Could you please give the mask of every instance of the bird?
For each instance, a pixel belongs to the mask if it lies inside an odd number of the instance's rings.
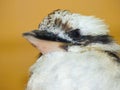
[[[30,74],[31,74],[26,87],[26,90],[120,90],[120,45],[116,42],[110,34],[109,36],[109,26],[101,19],[94,16],[89,16],[71,12],[72,11],[57,9],[59,10],[55,10],[47,15],[41,22],[38,27],[38,29],[23,33],[24,38],[28,41],[42,53],[42,54],[37,60],[30,68]]]

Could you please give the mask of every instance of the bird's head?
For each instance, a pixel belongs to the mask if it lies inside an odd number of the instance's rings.
[[[63,10],[55,10],[55,11],[51,13],[46,17],[44,19],[40,24],[37,30],[33,30],[32,32],[28,32],[23,34],[25,38],[29,41],[40,50],[43,54],[46,53],[53,51],[65,51],[65,47],[68,46],[76,45],[77,46],[87,46],[91,44],[92,43],[107,44],[112,42],[112,40],[108,33],[109,32],[108,27],[103,21],[99,19],[94,17],[95,16],[86,16],[74,13],[69,12],[71,11]]]

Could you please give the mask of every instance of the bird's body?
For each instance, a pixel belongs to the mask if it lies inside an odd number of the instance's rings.
[[[38,39],[50,40],[48,42],[52,41],[57,42],[59,42],[59,44],[55,44],[51,49],[47,49],[40,58],[38,58],[37,62],[30,68],[31,76],[27,86],[27,90],[120,90],[120,60],[119,56],[120,50],[120,46],[113,40],[109,37],[108,33],[108,29],[106,25],[100,20],[93,17],[81,16],[77,14],[73,14],[74,17],[70,16],[73,15],[67,11],[63,11],[59,10],[53,13],[49,14],[49,16],[45,18],[41,24],[40,25],[39,30],[35,31],[31,33],[25,33],[24,36],[33,44],[40,50],[43,50],[45,46],[41,47],[39,45],[43,43],[38,44],[40,43]],[[58,47],[62,49],[56,49],[56,50],[52,48],[56,48]],[[48,47],[53,44],[51,44],[47,43]],[[60,14],[63,13],[62,15]]]
[[[120,90],[120,66],[117,62],[113,61],[111,57],[106,53],[102,51],[96,50],[83,49],[79,52],[56,52],[47,54],[38,59],[38,61],[31,67],[31,71],[33,74],[31,77],[29,82],[28,83],[28,89],[26,90]]]

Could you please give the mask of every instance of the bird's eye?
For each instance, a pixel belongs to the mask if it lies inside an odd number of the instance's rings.
[[[67,32],[68,36],[72,38],[74,40],[76,40],[80,38],[80,34],[79,29],[77,29]]]

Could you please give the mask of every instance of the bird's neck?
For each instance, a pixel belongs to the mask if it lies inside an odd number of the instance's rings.
[[[75,52],[81,52],[87,50],[97,50],[108,51],[113,52],[120,53],[120,45],[119,45],[116,43],[113,42],[108,44],[92,43],[86,46],[78,46],[80,45],[70,46],[68,47],[68,51]]]

